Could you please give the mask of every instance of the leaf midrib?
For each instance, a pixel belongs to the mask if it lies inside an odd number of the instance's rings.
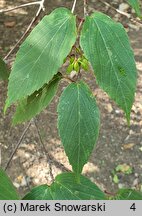
[[[52,41],[56,35],[60,30],[65,23],[69,20],[69,16],[60,27],[56,32],[52,38],[51,38],[42,51],[36,60],[35,60],[33,65],[29,71],[28,75],[29,73],[29,76],[35,66],[42,55],[45,51],[48,46]]]
[[[80,108],[80,102],[79,87],[79,83],[77,86],[78,94],[78,98],[77,96],[78,102],[78,126],[79,124],[78,133],[78,155],[77,162],[78,160],[77,165],[77,173],[79,173],[80,162],[79,164],[80,160],[80,144],[81,146],[80,139],[80,115],[81,117]]]
[[[121,96],[122,94],[124,101],[127,115],[129,113],[128,108],[126,102],[125,95],[124,97],[123,91],[120,84],[120,79],[119,81],[118,76],[115,70],[115,68],[111,57],[109,53],[108,52],[107,45],[103,36],[101,32],[101,29],[100,29],[98,24],[97,23],[95,19],[92,20],[95,22],[97,29],[98,27],[98,31],[99,31],[104,44],[106,50],[109,58],[114,72],[118,82],[118,85],[121,91]]]

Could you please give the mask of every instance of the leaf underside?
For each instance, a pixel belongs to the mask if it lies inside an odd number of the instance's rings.
[[[90,155],[96,143],[99,131],[100,120],[99,111],[95,99],[92,94],[87,85],[82,82],[77,83],[73,83],[68,86],[61,95],[60,100],[58,106],[58,126],[60,137],[66,153],[69,159],[70,164],[72,165],[73,171],[77,173],[81,173],[83,166],[87,162]]]
[[[35,188],[22,199],[27,200],[92,200],[105,200],[106,198],[104,193],[93,183],[90,180],[83,176],[80,176],[80,183],[77,183],[76,181],[76,177],[74,173],[62,173],[55,178],[55,181],[50,187],[46,185],[42,185]]]
[[[90,17],[86,17],[81,34],[80,44],[84,53],[86,57],[90,62],[93,68],[96,79],[98,84],[125,112],[128,124],[130,120],[130,115],[131,109],[134,99],[134,95],[136,88],[136,83],[137,75],[135,62],[133,53],[131,48],[129,42],[127,35],[122,25],[115,22],[109,17],[101,13],[97,12]]]
[[[76,24],[75,17],[68,9],[64,8],[57,8],[49,15],[44,17],[39,23],[33,30],[23,43],[20,48],[18,52],[10,75],[8,89],[8,97],[6,103],[5,110],[13,103],[24,98],[38,90],[46,83],[48,83],[58,71],[67,55],[68,55],[72,47],[75,42],[77,33],[76,32]]]
[[[17,107],[16,112],[13,118],[13,124],[21,123],[25,121],[29,120],[38,114],[45,108],[48,106],[54,97],[57,91],[58,85],[59,82],[61,78],[61,74],[59,72],[58,74],[54,76],[52,80],[47,84],[46,84],[39,90],[33,93],[32,95],[21,101],[19,103]]]

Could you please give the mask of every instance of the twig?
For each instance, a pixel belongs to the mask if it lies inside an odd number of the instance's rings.
[[[80,32],[82,25],[84,21],[84,19],[81,19],[81,20],[78,27],[78,32]]]
[[[74,1],[71,12],[74,13],[75,8],[77,1],[78,0],[74,0]]]
[[[47,151],[41,136],[37,123],[35,118],[34,120],[34,123],[36,128],[40,143],[42,147],[44,152],[46,155],[49,166],[49,172],[52,182],[54,181],[54,177],[52,171],[52,160],[49,153]]]
[[[44,11],[44,1],[46,0],[41,0],[39,4],[39,7],[35,16],[32,20],[31,22],[24,33],[18,41],[14,46],[8,53],[5,57],[4,60],[6,60],[11,54],[20,43],[24,38],[29,31],[36,20],[40,14],[43,9]]]
[[[0,13],[4,13],[8,12],[19,9],[20,8],[21,8],[34,5],[39,4],[40,6],[41,2],[42,1],[37,1],[29,3],[28,3],[17,6],[12,8],[6,9],[2,9],[1,8]]]
[[[64,166],[65,165],[55,159],[54,156],[50,155],[51,160],[55,163],[54,164],[56,167],[64,172],[71,172],[71,170]]]
[[[87,7],[87,0],[84,0],[84,17],[88,16]]]
[[[128,18],[131,22],[136,23],[140,23],[138,24],[142,25],[142,21],[132,18],[131,19],[131,15],[125,12],[123,12],[118,9],[117,9],[111,5],[109,3],[102,0],[99,1],[101,2],[107,6],[114,10],[118,13]]]
[[[6,171],[13,158],[13,157],[20,145],[25,135],[31,124],[32,120],[31,120],[26,127],[23,132],[18,142],[17,142],[16,146],[9,159],[5,167],[5,171]]]
[[[107,6],[111,8],[122,15],[127,16],[129,19],[131,15],[122,11],[121,11],[118,9],[117,9],[107,2],[106,2],[102,0],[99,1],[101,2]]]

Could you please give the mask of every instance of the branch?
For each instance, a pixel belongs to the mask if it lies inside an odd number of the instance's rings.
[[[34,123],[36,128],[40,143],[44,152],[46,155],[47,161],[49,165],[49,172],[52,182],[54,181],[54,177],[52,171],[52,160],[49,153],[47,151],[43,141],[39,130],[38,125],[36,121],[36,119],[34,119]]]
[[[40,14],[43,9],[44,12],[44,1],[46,0],[40,0],[42,1],[38,1],[39,7],[34,18],[33,18],[31,22],[24,33],[18,41],[14,46],[8,53],[5,57],[4,60],[6,60],[11,54],[20,43],[24,38],[26,35],[30,30],[32,26]]]
[[[9,159],[5,167],[5,171],[6,171],[13,158],[13,157],[20,145],[25,135],[31,124],[32,120],[28,123],[28,124],[26,128],[24,130],[18,142],[17,142],[16,146]]]
[[[87,0],[84,0],[84,17],[88,16],[87,7]]]
[[[33,5],[39,4],[40,6],[41,2],[42,1],[35,1],[37,2],[33,2],[20,5],[12,8],[6,9],[2,9],[1,8],[0,13],[4,13],[8,12],[19,9],[20,8],[21,8]]]
[[[131,14],[129,14],[125,12],[123,12],[118,9],[117,9],[111,5],[109,3],[102,0],[99,1],[101,2],[107,6],[114,10],[118,13],[128,18],[131,22],[136,23],[140,23],[138,24],[142,25],[142,21],[132,18],[131,19]]]
[[[74,13],[75,8],[77,1],[78,0],[74,0],[74,1],[71,12]]]
[[[102,3],[111,8],[122,15],[127,16],[129,19],[131,15],[122,11],[119,10],[114,7],[107,2],[106,2],[102,0],[100,0]]]
[[[85,20],[86,19],[81,19],[78,27],[78,32],[80,32],[82,25]],[[79,35],[78,36],[79,38]],[[82,54],[82,53],[81,52],[81,54]]]

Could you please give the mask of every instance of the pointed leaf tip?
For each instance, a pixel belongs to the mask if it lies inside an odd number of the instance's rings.
[[[73,83],[68,86],[61,95],[60,100],[58,106],[58,128],[61,139],[66,153],[69,159],[69,161],[72,166],[73,170],[77,176],[81,172],[84,165],[87,161],[96,143],[98,137],[100,124],[100,117],[99,110],[96,103],[95,98],[86,84],[82,82],[77,83]]]

